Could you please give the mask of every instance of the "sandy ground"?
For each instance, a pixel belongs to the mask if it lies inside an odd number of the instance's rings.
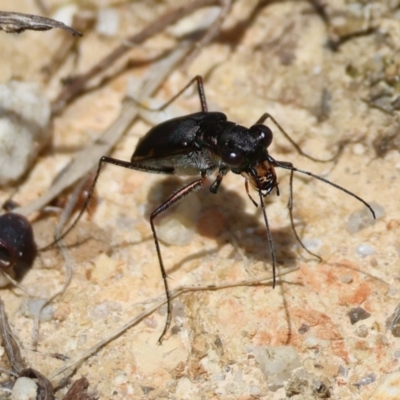
[[[265,201],[280,271],[297,266],[298,270],[282,277],[274,290],[269,283],[185,294],[174,300],[173,325],[161,347],[156,343],[165,323],[165,306],[98,351],[77,367],[74,379],[85,375],[99,399],[259,399],[368,398],[386,375],[399,369],[400,341],[387,323],[400,301],[399,283],[400,221],[397,210],[400,157],[396,137],[399,124],[396,99],[399,65],[395,55],[400,46],[398,16],[392,3],[375,1],[371,6],[330,0],[328,14],[333,22],[328,27],[308,2],[278,2],[256,8],[257,2],[237,0],[225,22],[222,35],[205,47],[186,70],[177,68],[155,96],[165,102],[198,73],[204,76],[209,109],[226,113],[229,119],[249,127],[265,112],[270,112],[306,153],[323,160],[333,156],[341,144],[346,144],[336,163],[317,163],[299,155],[272,123],[268,123],[275,135],[269,154],[341,185],[372,204],[379,216],[374,224],[363,204],[339,190],[307,176],[296,174],[294,186],[294,215],[298,232],[305,244],[324,259],[321,264],[300,248],[291,229],[287,206],[289,191],[289,172],[278,169],[280,196],[273,194]],[[21,344],[26,363],[49,376],[139,314],[164,292],[148,218],[150,212],[181,185],[183,181],[109,166],[102,172],[96,191],[96,204],[89,218],[85,217],[68,240],[79,244],[70,249],[74,262],[73,279],[66,293],[51,305],[49,320],[41,322],[38,351],[32,351],[33,318],[25,310],[29,297],[17,289],[5,288],[1,293],[11,324]],[[241,175],[227,174],[217,196],[210,194],[207,187],[188,198],[174,211],[185,224],[183,246],[161,245],[171,287],[235,283],[263,276],[272,268],[262,213],[248,200]],[[86,70],[128,35],[135,33],[176,2],[152,2],[114,3],[120,19],[119,31],[112,37],[103,37],[91,29],[80,41],[76,51],[47,84],[40,70],[60,45],[66,34],[58,31],[24,33],[18,36],[1,33],[1,83],[13,78],[40,82],[48,98],[56,98],[62,77]],[[144,65],[127,71],[72,103],[54,120],[53,145],[41,154],[28,177],[18,186],[14,199],[24,206],[44,193],[59,170],[81,149],[101,134],[118,115],[129,78],[141,79],[149,65]],[[45,299],[61,287],[65,279],[64,260],[56,249],[41,254],[21,283],[35,296]],[[185,26],[175,28],[132,50],[128,57],[142,60],[174,45],[176,33],[197,23],[196,15],[188,19]],[[152,125],[138,119],[116,146],[112,155],[128,161],[139,139]],[[33,224],[41,246],[50,240],[56,217],[47,215]],[[32,1],[2,1],[2,10],[41,13]],[[284,349],[283,373],[276,375],[267,370],[276,349]],[[188,94],[177,101],[183,113],[199,111],[197,96]],[[360,31],[366,33],[346,40],[335,51],[326,43],[343,35]],[[367,312],[367,318],[352,324],[348,313],[359,306]],[[0,197],[5,201],[16,187],[2,187]],[[50,356],[55,352],[69,357],[66,362]],[[54,0],[45,2],[55,9],[63,2]],[[95,12],[95,1],[88,5]]]

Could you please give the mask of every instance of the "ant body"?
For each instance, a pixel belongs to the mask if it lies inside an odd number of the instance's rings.
[[[210,192],[216,194],[225,175],[230,171],[245,177],[245,189],[252,202],[257,206],[249,191],[249,184],[258,194],[266,229],[272,260],[273,274],[275,287],[276,267],[276,257],[263,199],[275,189],[279,196],[278,184],[275,167],[290,170],[290,189],[289,208],[291,223],[296,237],[303,248],[312,254],[302,243],[294,227],[292,212],[292,189],[293,173],[297,172],[311,176],[341,190],[364,204],[371,212],[375,219],[375,214],[371,206],[359,196],[340,186],[310,172],[296,168],[290,162],[276,161],[267,151],[273,139],[272,131],[264,123],[269,117],[300,154],[316,161],[321,161],[305,154],[270,114],[265,113],[249,129],[227,120],[226,115],[220,112],[208,112],[202,77],[196,76],[182,90],[158,110],[163,110],[196,81],[201,104],[201,111],[196,113],[168,120],[152,128],[139,142],[129,162],[107,156],[100,157],[98,168],[86,201],[77,218],[61,237],[65,236],[77,223],[88,206],[103,164],[106,163],[129,169],[152,173],[186,175],[201,175],[198,179],[184,186],[151,213],[150,222],[166,294],[168,311],[166,323],[159,340],[161,342],[171,323],[171,298],[165,269],[154,223],[156,217],[194,191],[199,189],[206,183],[206,177],[217,171],[216,178],[209,188]]]

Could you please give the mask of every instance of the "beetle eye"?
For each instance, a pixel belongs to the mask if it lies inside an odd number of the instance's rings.
[[[263,145],[267,148],[269,147],[272,142],[273,138],[273,134],[270,128],[265,125],[261,124],[257,124],[255,125],[254,125],[249,128],[249,132],[253,137],[258,139],[258,140],[263,142]]]
[[[220,150],[221,160],[229,166],[235,168],[240,167],[243,163],[245,159],[245,157],[242,151],[238,149],[235,149],[230,142],[226,142],[222,147]]]

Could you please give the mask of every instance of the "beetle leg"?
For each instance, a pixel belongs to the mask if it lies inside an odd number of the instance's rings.
[[[206,179],[204,175],[201,178],[188,184],[175,193],[171,196],[161,205],[157,209],[151,213],[150,219],[150,223],[153,235],[158,258],[161,272],[164,284],[167,301],[167,317],[163,332],[162,333],[158,340],[158,343],[161,344],[162,340],[168,329],[171,323],[172,315],[171,295],[170,294],[167,278],[168,278],[164,265],[162,258],[159,242],[155,228],[154,219],[173,205],[177,203],[193,191],[197,190],[204,185]]]
[[[134,98],[130,97],[130,99],[141,107],[149,111],[162,111],[170,105],[180,96],[195,82],[197,82],[198,93],[200,100],[201,108],[203,112],[208,112],[208,108],[204,88],[203,79],[199,74],[197,76],[190,80],[188,84],[187,84],[175,95],[169,100],[161,106],[157,108],[150,108],[141,103]]]
[[[106,156],[102,156],[99,161],[98,167],[95,176],[91,185],[89,189],[87,197],[83,206],[78,215],[70,227],[66,229],[63,233],[57,234],[55,240],[48,245],[40,249],[41,251],[47,249],[51,247],[60,240],[64,238],[77,224],[85,212],[88,208],[93,195],[96,184],[100,174],[103,163],[106,163],[129,169],[137,170],[151,173],[170,174],[174,173],[174,168],[160,168],[145,166],[138,163],[134,163]]]

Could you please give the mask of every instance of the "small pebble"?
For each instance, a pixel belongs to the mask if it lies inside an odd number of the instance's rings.
[[[319,344],[319,343],[318,339],[314,336],[308,336],[303,343],[306,348],[310,349],[317,348]]]
[[[351,213],[347,223],[347,227],[348,232],[352,233],[356,233],[363,229],[364,229],[371,225],[375,224],[376,220],[372,216],[370,210],[365,207],[359,211]],[[374,211],[376,216],[377,221],[385,214],[384,209],[381,205],[375,202],[369,202]]]
[[[170,245],[180,246],[184,246],[189,245],[193,237],[195,227],[192,221],[184,215],[178,214],[176,215],[170,215],[164,218],[158,228],[157,231],[158,238],[163,242]]]
[[[120,18],[119,13],[117,9],[109,8],[99,8],[96,29],[97,33],[104,36],[111,37],[115,36],[118,32],[120,25]]]
[[[353,384],[355,386],[358,388],[363,387],[361,386],[366,386],[374,382],[375,382],[377,377],[375,373],[370,373],[359,381]]]
[[[304,334],[308,332],[310,328],[309,326],[303,323],[302,324],[299,328],[298,331],[300,334]]]
[[[12,400],[36,400],[37,396],[38,386],[34,380],[26,377],[19,377],[16,381],[12,390]]]
[[[0,85],[0,185],[4,185],[12,183],[20,179],[29,170],[36,159],[41,149],[48,144],[51,138],[51,130],[50,125],[51,110],[49,101],[44,95],[38,84],[16,81],[11,81]]]
[[[255,346],[249,349],[249,350],[253,352],[255,358],[261,370],[268,380],[268,387],[271,391],[275,391],[284,386],[285,382],[290,379],[293,370],[301,366],[300,360],[297,352],[292,346],[278,346],[274,347],[264,346]]]
[[[197,219],[201,206],[200,201],[196,195],[192,195],[190,201],[181,202],[178,207],[165,217],[160,219],[157,228],[157,235],[160,240],[167,244],[177,246],[185,246],[189,244],[193,238],[196,227]]]
[[[106,300],[92,307],[89,307],[89,312],[92,318],[106,318],[116,314],[122,311],[122,307],[120,303],[114,301]]]
[[[342,274],[344,275],[340,275],[339,280],[343,283],[348,284],[353,282],[353,276],[350,274]]]
[[[307,249],[311,251],[314,251],[320,248],[322,244],[323,243],[321,239],[311,238],[302,239],[302,242]]]
[[[351,324],[353,325],[359,321],[362,320],[364,320],[370,317],[372,315],[369,313],[361,307],[355,307],[357,308],[353,308],[346,314],[349,316]]]
[[[376,250],[370,245],[366,243],[360,243],[356,248],[356,254],[364,258],[373,254],[375,254]]]
[[[59,7],[52,16],[52,18],[65,24],[72,26],[73,22],[74,15],[76,14],[78,10],[78,6],[74,4],[70,4]]]
[[[368,327],[364,324],[357,326],[357,328],[355,330],[355,334],[359,337],[364,338],[368,336]]]
[[[31,318],[35,318],[41,308],[43,304],[47,302],[47,299],[28,299],[30,300],[23,301],[20,307],[21,313],[27,317]],[[40,316],[40,321],[50,321],[54,319],[54,307],[51,303],[42,309]]]

